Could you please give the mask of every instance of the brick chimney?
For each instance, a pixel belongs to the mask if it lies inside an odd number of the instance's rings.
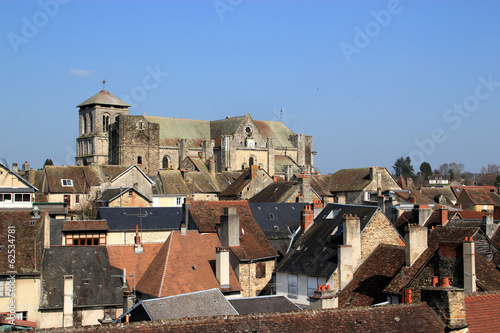
[[[486,235],[490,238],[492,238],[496,232],[499,225],[494,223],[494,216],[491,214],[484,214],[482,220],[481,228]]]
[[[305,205],[303,209],[302,211],[301,209],[301,231],[304,232],[314,223],[314,211],[312,210],[310,205]]]
[[[189,210],[191,206],[190,196],[187,196],[184,200],[182,207],[183,215],[180,227],[181,235],[186,235],[187,233],[188,226],[189,222]]]
[[[354,271],[353,262],[353,245],[340,245],[338,249],[339,253],[338,254],[338,263],[339,273],[338,271],[339,279],[339,290],[343,290],[352,279]]]
[[[467,327],[465,311],[465,295],[463,289],[443,286],[437,287],[425,287],[421,289],[421,301],[427,303],[436,313],[442,320],[446,326],[445,332],[467,332]]]
[[[240,246],[240,236],[239,217],[236,212],[236,207],[225,207],[223,215],[221,217],[220,238],[222,247],[227,248],[233,246]]]
[[[445,226],[443,225],[447,224],[449,217],[449,212],[447,208],[443,207],[441,207],[439,211],[440,215],[440,225],[441,225]]]
[[[417,224],[421,226],[423,226],[432,213],[432,211],[429,207],[428,205],[417,205],[413,208],[412,213],[412,223]]]
[[[301,175],[298,179],[298,184],[300,185],[299,190],[299,202],[309,203],[312,202],[310,179],[308,175]]]
[[[229,256],[229,249],[222,247],[216,247],[216,277],[219,283],[221,288],[229,288],[230,286],[229,274],[230,270],[229,265],[230,267]]]
[[[315,200],[312,205],[312,206],[314,213],[314,218],[315,218],[320,214],[324,207],[323,202],[320,200]]]
[[[322,286],[318,286],[318,289],[314,291],[314,295],[309,297],[310,304],[310,308],[314,310],[330,309],[334,308],[338,308],[338,299],[335,292],[331,290],[329,285],[324,285]]]
[[[408,225],[405,230],[405,239],[406,243],[405,247],[406,261],[406,267],[411,267],[413,264],[427,248],[427,229],[428,228],[414,224],[412,225]]]
[[[360,218],[356,215],[346,215],[343,220],[343,245],[352,245],[352,261],[353,271],[358,267],[361,262],[361,241]]]
[[[63,288],[63,327],[72,327],[73,325],[73,275],[64,275]]]
[[[475,255],[475,245],[472,237],[467,237],[463,245],[463,254],[464,284],[464,288],[466,293],[475,292],[476,290],[476,278]]]
[[[143,253],[143,248],[141,240],[141,237],[138,232],[138,225],[136,225],[136,234],[134,240],[134,245],[135,253]]]

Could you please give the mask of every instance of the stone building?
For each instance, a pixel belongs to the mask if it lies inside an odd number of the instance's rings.
[[[138,164],[147,175],[156,175],[160,169],[179,169],[181,162],[188,156],[199,156],[207,165],[212,159],[217,172],[223,171],[240,170],[255,165],[267,171],[269,175],[280,174],[285,175],[287,171],[292,170],[311,172],[313,168],[313,137],[295,133],[281,122],[254,120],[249,114],[237,117],[227,117],[221,120],[209,121],[162,117],[129,115],[129,105],[104,89],[79,105],[79,135],[77,139],[76,165],[102,164],[123,165]]]

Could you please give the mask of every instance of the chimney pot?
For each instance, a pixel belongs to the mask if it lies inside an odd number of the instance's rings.
[[[433,276],[432,279],[432,286],[436,287],[437,285],[438,287],[439,282],[439,278],[437,276]]]
[[[442,287],[450,287],[449,278],[447,277],[443,277],[442,280]]]

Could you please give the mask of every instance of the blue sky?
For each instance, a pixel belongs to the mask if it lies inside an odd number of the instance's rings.
[[[41,168],[46,157],[58,164],[73,165],[78,131],[78,104],[100,91],[105,76],[106,90],[132,104],[131,114],[212,120],[249,113],[254,119],[279,120],[279,111],[283,109],[283,122],[296,132],[314,136],[315,164],[323,174],[343,168],[386,166],[390,171],[398,156],[411,156],[416,170],[422,161],[428,161],[434,169],[444,162],[464,163],[467,171],[477,172],[489,163],[500,164],[500,146],[497,139],[500,120],[500,1],[275,1],[222,0],[210,1],[92,1],[72,0],[10,1],[0,0],[0,158],[10,164],[28,162],[35,168]]]

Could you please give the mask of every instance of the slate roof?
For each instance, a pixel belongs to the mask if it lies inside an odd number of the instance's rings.
[[[0,253],[1,258],[0,263],[0,274],[4,274],[8,271],[16,271],[20,274],[33,273],[40,272],[41,265],[43,237],[43,222],[48,213],[41,210],[39,219],[34,219],[32,213],[31,209],[20,210],[0,209],[0,244],[1,248]],[[15,245],[16,250],[14,268],[10,267],[8,260],[8,245]],[[14,233],[9,233],[9,230],[14,230]]]
[[[166,297],[152,299],[139,301],[135,306],[119,317],[115,322],[125,322],[125,315],[130,313],[132,321],[137,321],[133,318],[143,315],[140,312],[144,311],[149,320],[165,320],[182,318],[206,317],[211,316],[238,315],[238,313],[218,289],[213,289]]]
[[[294,245],[294,249],[287,253],[278,266],[276,270],[279,272],[284,272],[322,277],[330,277],[337,267],[338,255],[338,246],[343,244],[343,218],[346,214],[357,215],[360,219],[360,228],[362,232],[377,211],[378,207],[355,205],[328,204],[316,218],[314,222],[304,234],[299,239]]]
[[[235,199],[240,197],[241,193],[246,186],[252,182],[251,175],[251,168],[246,168],[243,173],[219,194],[220,199],[221,198],[235,198]]]
[[[96,219],[106,220],[109,227],[109,231],[136,231],[136,225],[143,230],[179,230],[182,219],[182,207],[100,207]]]
[[[187,235],[182,235],[177,231],[173,231],[163,245],[137,285],[137,290],[142,293],[156,297],[163,297],[216,288],[221,288],[216,278],[215,269],[216,247],[222,246],[216,233],[205,234],[201,234],[196,231],[187,231]],[[240,291],[241,287],[232,268],[230,266],[230,288],[225,288],[221,291]]]
[[[61,309],[63,305],[64,283],[64,275],[74,275],[74,292],[75,302],[81,307],[101,305],[119,305],[123,304],[122,293],[122,282],[120,278],[112,277],[112,275],[118,275],[123,274],[121,270],[110,265],[106,249],[104,246],[58,246],[45,250],[44,254],[42,270],[42,293],[40,309]]]
[[[468,327],[470,333],[483,332],[500,332],[500,316],[498,316],[498,309],[500,309],[500,293],[482,293],[477,295],[472,294],[465,297],[465,306],[466,320]]]
[[[61,219],[51,219],[50,222],[50,244],[51,246],[56,245],[62,245],[64,235],[62,231],[62,229],[63,223],[67,220]]]
[[[132,106],[128,104],[122,100],[103,89],[99,92],[90,98],[76,106],[79,107],[95,105],[118,106],[123,107],[128,107]]]
[[[295,192],[299,190],[300,185],[294,181],[279,181],[270,184],[265,188],[261,191],[248,200],[251,202],[267,202],[282,203],[287,201]]]
[[[215,178],[220,190],[222,191],[233,183],[244,171],[242,170],[239,170],[235,171],[225,171],[217,173],[216,172]]]
[[[366,168],[342,169],[336,172],[331,176],[330,187],[330,191],[333,192],[358,191],[362,191],[372,182],[371,175],[371,168],[367,167]]]
[[[223,214],[224,207],[235,207],[239,217],[240,231],[240,246],[234,246],[230,249],[240,261],[252,260],[268,258],[277,256],[276,252],[257,223],[253,216],[247,201],[197,201],[192,203],[190,210],[191,216],[198,228],[199,232],[215,232],[217,227],[220,223],[220,218]]]
[[[266,313],[280,312],[301,311],[302,309],[286,297],[282,295],[272,295],[268,296],[251,297],[241,298],[228,298],[229,303],[233,306],[240,315]]]
[[[126,268],[127,272],[127,275],[135,275],[135,282],[134,277],[130,276],[126,278],[130,290],[133,290],[134,286],[134,282],[137,284],[163,245],[163,243],[142,243],[143,251],[136,254],[134,245],[107,245],[106,248],[108,255],[110,264],[113,266],[122,270]]]
[[[109,229],[108,225],[106,220],[67,220],[63,222],[62,229],[63,232],[76,231],[108,231]]]
[[[305,204],[303,203],[256,203],[250,202],[249,205],[253,216],[267,238],[273,246],[276,251],[282,255],[286,254],[287,251],[292,240],[291,235],[301,226],[301,211]]]
[[[339,307],[367,306],[387,301],[386,295],[382,293],[405,263],[405,248],[401,246],[383,244],[379,244],[375,250],[371,253],[355,272],[352,281],[339,293]]]
[[[236,117],[232,117],[219,120],[211,121],[210,124],[210,138],[214,140],[218,139],[223,135],[231,135],[235,133],[245,120],[247,116],[238,116]]]
[[[106,327],[107,332],[132,332],[146,329],[162,332],[222,332],[256,332],[263,333],[286,332],[362,332],[375,333],[386,332],[390,333],[411,332],[444,332],[445,326],[435,313],[427,304],[401,304],[382,307],[366,307],[347,309],[323,310],[317,311],[313,310],[297,312],[256,314],[237,316],[225,316],[178,319],[166,321],[157,321],[148,323],[146,328],[143,323],[132,323],[125,326],[121,324]],[[88,331],[96,329],[88,327]]]

